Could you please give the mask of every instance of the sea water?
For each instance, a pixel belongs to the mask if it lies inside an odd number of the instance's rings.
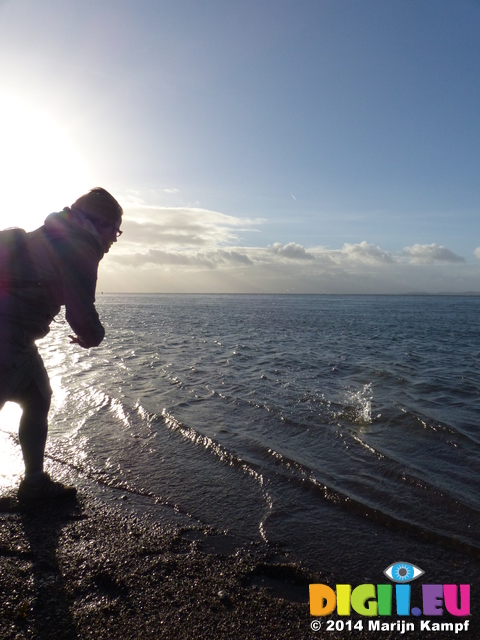
[[[478,418],[480,403],[480,297],[438,297],[243,295],[137,295],[98,295],[97,307],[108,334],[99,349],[84,350],[68,343],[69,326],[59,317],[39,347],[51,377],[53,391],[47,461],[58,472],[72,470],[109,501],[120,500],[148,517],[228,531],[235,540],[279,547],[310,566],[345,576],[368,576],[375,557],[412,561],[412,549],[428,555],[427,547],[459,551],[478,559],[480,548],[480,437]],[[11,467],[4,466],[2,482],[17,480],[22,470],[14,420],[3,419],[0,429]]]

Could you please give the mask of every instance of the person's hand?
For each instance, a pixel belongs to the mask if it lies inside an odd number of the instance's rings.
[[[71,335],[67,336],[70,338],[70,344],[77,344],[83,348],[87,348],[80,338],[77,336]]]

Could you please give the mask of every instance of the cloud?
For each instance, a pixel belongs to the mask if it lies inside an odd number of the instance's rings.
[[[359,244],[344,244],[342,251],[343,256],[352,261],[370,264],[379,263],[391,263],[395,261],[392,255],[382,250],[377,246],[370,244],[364,241]]]
[[[404,248],[403,253],[410,258],[413,263],[428,263],[441,262],[454,263],[465,262],[465,259],[456,255],[451,251],[445,247],[436,245],[437,244],[423,245],[416,244],[413,246]]]
[[[125,233],[125,242],[129,244],[136,244],[145,247],[156,247],[164,249],[168,247],[178,247],[181,251],[193,247],[216,247],[220,245],[231,244],[238,240],[238,233],[246,231],[251,231],[263,221],[258,219],[254,220],[232,216],[217,212],[199,208],[175,208],[142,206],[137,204],[125,208],[125,213],[122,229]]]
[[[474,254],[479,260],[480,258],[480,247],[479,247],[475,249]]]
[[[279,243],[275,243],[272,248],[272,252],[277,255],[288,259],[297,260],[311,260],[315,259],[314,255],[306,251],[304,247],[294,242],[291,242],[286,245],[283,245]]]
[[[151,249],[145,252],[139,252],[117,256],[116,262],[125,266],[142,267],[148,265],[153,265],[171,267],[199,267],[211,269],[227,265],[252,265],[253,263],[245,254],[238,251],[219,249],[214,251],[200,252],[191,251],[179,252],[172,252],[155,249]]]
[[[339,249],[316,246],[307,248],[294,241],[263,246],[247,244],[242,237],[254,233],[258,237],[263,220],[237,217],[196,207],[188,208],[150,207],[134,202],[126,208],[122,238],[101,264],[99,286],[106,291],[227,292],[268,292],[275,293],[289,291],[312,293],[388,293],[480,291],[480,265],[466,263],[464,259],[445,247],[434,244],[415,244],[397,252],[385,250],[370,242],[346,243]],[[480,260],[480,246],[475,253]]]

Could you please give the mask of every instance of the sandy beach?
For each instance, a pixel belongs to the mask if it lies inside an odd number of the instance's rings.
[[[0,497],[0,638],[5,639],[57,640],[61,639],[132,640],[147,638],[265,639],[344,638],[346,633],[311,630],[308,596],[308,583],[323,581],[332,583],[333,576],[314,574],[277,550],[261,548],[256,544],[239,548],[226,536],[212,530],[179,527],[169,530],[125,510],[105,505],[92,494],[82,490],[75,504],[29,508],[20,506],[13,491]],[[393,639],[399,636],[394,632],[371,633],[359,631],[347,637]],[[401,637],[442,638],[441,633],[424,633],[420,635],[408,634]],[[459,638],[476,637],[463,633]]]
[[[13,494],[2,498],[0,523],[1,539],[0,548],[1,638],[77,638],[107,639],[160,638],[300,638],[309,636],[308,583],[311,576],[283,558],[259,556],[255,549],[226,549],[214,534],[192,529],[168,532],[147,522],[107,507],[90,496],[80,495],[77,504],[43,508],[40,512],[32,508],[20,508]],[[260,587],[263,582],[270,590]]]

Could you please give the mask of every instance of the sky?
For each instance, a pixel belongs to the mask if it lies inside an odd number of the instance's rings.
[[[0,225],[35,229],[51,211],[60,210],[94,185],[108,189],[124,207],[123,236],[99,265],[99,291],[132,292],[397,294],[480,292],[480,0],[81,0],[0,0]]]

